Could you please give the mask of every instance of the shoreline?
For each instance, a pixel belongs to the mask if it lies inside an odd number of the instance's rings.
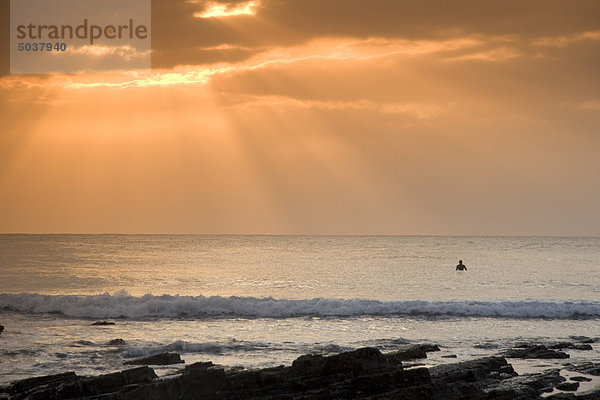
[[[336,399],[353,398],[376,399],[494,399],[499,400],[522,399],[600,399],[600,362],[570,362],[568,350],[592,350],[593,339],[583,338],[579,341],[564,342],[551,346],[532,343],[526,343],[513,348],[493,351],[487,356],[467,361],[454,361],[451,355],[447,356],[449,363],[429,367],[424,365],[428,353],[440,351],[439,346],[432,344],[410,345],[389,353],[383,353],[377,348],[369,347],[327,356],[306,354],[295,359],[291,365],[257,369],[229,368],[214,364],[210,361],[193,363],[172,374],[159,377],[151,366],[183,364],[178,353],[163,353],[128,361],[123,371],[95,376],[80,376],[73,372],[41,376],[14,381],[0,388],[0,399],[18,400],[23,399],[162,399]],[[524,373],[531,359],[539,361],[538,372]],[[562,360],[560,369],[546,362]]]

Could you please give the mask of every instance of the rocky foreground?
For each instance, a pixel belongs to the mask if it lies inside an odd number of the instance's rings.
[[[146,365],[114,373],[91,377],[83,377],[71,372],[16,381],[0,390],[0,399],[142,399],[146,400],[227,399],[426,399],[444,400],[463,399],[475,400],[492,399],[496,400],[563,399],[600,399],[600,388],[580,395],[574,394],[581,382],[590,379],[583,376],[574,376],[568,381],[555,368],[534,374],[518,375],[504,357],[519,358],[567,358],[568,354],[561,351],[561,347],[553,349],[542,345],[525,346],[507,351],[502,355],[437,366],[431,368],[406,366],[406,361],[425,358],[427,352],[440,350],[436,345],[419,345],[385,355],[375,348],[364,348],[331,356],[305,355],[295,360],[292,365],[256,370],[225,369],[210,362],[202,362],[189,365],[176,375],[158,378],[153,369]],[[177,354],[166,353],[138,360],[129,364],[166,364],[182,362]],[[583,374],[600,376],[600,364],[587,363],[580,365],[571,365],[569,369]]]

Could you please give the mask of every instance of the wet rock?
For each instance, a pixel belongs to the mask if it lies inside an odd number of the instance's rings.
[[[177,353],[162,353],[144,357],[135,359],[124,362],[124,365],[169,365],[176,364],[184,362]]]
[[[107,345],[114,346],[121,346],[126,345],[126,341],[120,338],[115,338],[117,339],[113,339],[108,342]]]
[[[567,353],[559,351],[549,349],[544,345],[533,345],[522,348],[516,348],[505,351],[503,355],[508,358],[535,359],[562,359],[571,357]]]
[[[541,373],[531,374],[525,374],[520,376],[516,376],[500,381],[485,388],[484,391],[490,395],[494,399],[498,397],[502,398],[537,399],[543,393],[547,393],[552,391],[555,386],[566,380],[560,374],[559,369],[550,369]]]
[[[576,391],[579,387],[579,382],[566,382],[556,385],[556,389],[562,390],[565,391]]]
[[[568,378],[573,381],[580,382],[589,382],[593,380],[590,378],[585,377],[581,376],[576,376]]]
[[[92,322],[91,326],[106,326],[115,325],[115,323],[114,322],[106,321],[97,321],[93,323]]]

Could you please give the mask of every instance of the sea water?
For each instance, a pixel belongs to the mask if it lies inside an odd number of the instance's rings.
[[[429,354],[426,365],[459,360],[494,354],[519,343],[566,341],[583,336],[598,340],[600,336],[600,238],[379,236],[100,235],[0,235],[0,322],[6,329],[0,336],[0,384],[27,377],[73,370],[80,374],[98,374],[125,369],[124,360],[167,351],[178,352],[187,363],[209,360],[224,365],[252,368],[289,364],[298,356],[307,353],[329,354],[371,345],[388,352],[413,343],[436,343],[442,351]],[[600,361],[599,344],[592,351],[570,350],[571,362],[587,360]],[[565,360],[537,362],[531,366],[548,367]],[[182,366],[156,368],[159,374],[167,374]],[[454,270],[459,258],[469,267],[467,271]],[[110,320],[115,325],[91,326],[97,320]],[[109,343],[118,337],[124,344]]]

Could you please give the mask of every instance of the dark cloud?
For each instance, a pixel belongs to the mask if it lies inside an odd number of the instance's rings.
[[[417,1],[379,0],[372,1],[364,0],[276,0],[268,1],[259,15],[269,20],[282,22],[292,30],[309,36],[324,35],[374,36],[420,38],[438,38],[452,33],[507,34],[517,34],[529,36],[561,34],[594,28],[598,26],[597,14],[600,9],[600,3],[593,1],[583,1],[575,3],[563,0],[553,0],[521,1],[515,0],[489,1],[463,0],[447,2],[433,0]]]
[[[253,54],[249,50],[232,58],[230,54],[217,54],[198,51],[198,47],[213,46],[224,43],[241,45],[247,47],[283,46],[301,44],[321,36],[374,37],[418,39],[439,39],[470,35],[512,35],[524,40],[547,36],[566,35],[599,28],[600,2],[585,0],[574,3],[566,0],[506,1],[477,1],[463,0],[448,2],[429,0],[421,1],[373,0],[262,0],[256,16],[239,16],[220,19],[214,18],[206,19],[194,18],[192,13],[204,10],[208,2],[193,2],[166,0],[153,0],[153,65],[161,69],[183,64],[200,64],[221,61],[240,60]]]
[[[442,39],[472,35],[511,35],[522,41],[541,37],[564,35],[599,29],[600,2],[593,0],[582,0],[575,2],[565,0],[499,1],[458,0],[450,2],[434,0],[414,1],[384,0],[262,0],[255,16],[239,16],[224,18],[194,18],[193,13],[204,11],[211,1],[167,0],[152,0],[152,24],[153,68],[169,68],[179,65],[192,65],[242,61],[270,46],[285,46],[301,44],[322,36],[339,36],[360,38],[373,37],[416,39]],[[9,67],[9,0],[0,0],[0,74],[7,74]],[[245,50],[207,51],[201,49],[226,44],[242,46]],[[229,0],[227,4],[245,3],[239,0]]]

